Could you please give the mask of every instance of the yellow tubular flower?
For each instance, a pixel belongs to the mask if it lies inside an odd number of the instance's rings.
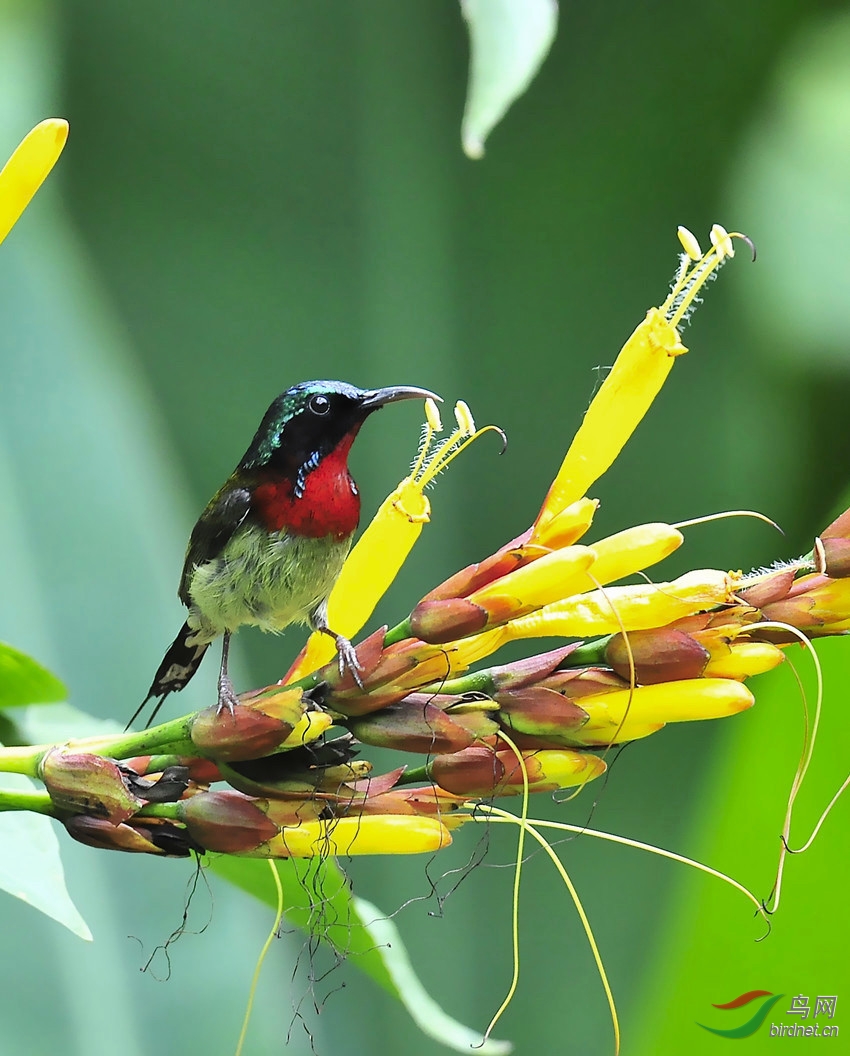
[[[587,590],[616,581],[658,563],[676,550],[683,543],[683,537],[678,530],[665,523],[650,523],[633,527],[593,543],[592,547],[598,557],[590,572],[593,579],[588,578]]]
[[[606,379],[594,398],[568,451],[538,515],[530,542],[538,542],[548,523],[565,508],[586,494],[589,487],[611,466],[664,384],[676,358],[688,350],[681,342],[677,327],[688,315],[699,291],[706,281],[734,252],[732,239],[744,237],[715,225],[712,229],[712,249],[696,258],[699,247],[696,239],[683,227],[678,234],[685,251],[670,294],[660,307],[651,309],[626,342]]]
[[[575,733],[575,742],[585,745],[598,746],[638,739],[661,729],[666,723],[727,717],[749,708],[754,702],[754,696],[740,681],[724,678],[700,678],[638,687],[633,690],[621,690],[581,698],[580,705],[589,715],[588,722]]]
[[[784,660],[784,655],[778,647],[765,642],[736,642],[728,647],[728,654],[710,659],[703,673],[704,677],[712,677],[741,680],[771,670]]]
[[[686,352],[675,327],[668,322],[660,308],[652,308],[623,347],[612,369],[594,398],[553,482],[538,516],[532,542],[548,522],[565,508],[585,495],[590,486],[611,466],[664,384],[676,357]]]
[[[54,165],[62,151],[68,136],[68,123],[62,119],[52,118],[41,122],[24,139],[14,152],[0,173],[0,243],[7,236]]]
[[[261,847],[247,855],[253,857],[318,857],[381,854],[408,854],[434,852],[451,843],[451,834],[438,817],[410,815],[372,815],[360,817],[349,817],[328,821],[306,822],[296,827],[287,827]]]
[[[492,582],[469,596],[469,601],[489,609],[488,603],[497,603],[509,599],[513,609],[537,608],[575,592],[587,581],[587,572],[595,565],[596,553],[594,549],[578,545],[573,545],[554,551]]]
[[[513,621],[506,626],[502,642],[520,638],[554,636],[571,637],[585,637],[660,627],[689,615],[708,610],[729,601],[741,577],[715,570],[701,570],[688,573],[673,582],[635,586],[614,587],[568,598]]]

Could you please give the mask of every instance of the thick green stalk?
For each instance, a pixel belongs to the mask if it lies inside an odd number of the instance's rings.
[[[566,657],[558,666],[558,670],[570,669],[579,667],[603,665],[608,666],[605,656],[608,644],[613,636],[609,635],[581,645]]]
[[[148,803],[137,811],[134,817],[138,818],[143,817],[154,817],[163,818],[171,820],[181,820],[179,806],[177,803]]]
[[[0,812],[7,811],[30,811],[53,816],[53,805],[49,795],[44,792],[12,790],[8,789],[0,789]]]
[[[419,767],[408,769],[401,775],[396,783],[398,786],[423,782],[430,783],[432,779],[427,764]]]
[[[394,644],[405,639],[413,637],[409,617],[388,631],[384,640],[384,647]]]
[[[39,767],[42,757],[49,746],[22,746],[0,747],[0,772],[8,772],[17,773],[36,778],[39,776]]]

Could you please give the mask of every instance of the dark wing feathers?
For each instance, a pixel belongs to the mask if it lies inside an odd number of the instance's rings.
[[[251,510],[251,493],[249,489],[238,484],[231,478],[209,502],[191,533],[178,592],[179,599],[186,605],[190,606],[189,589],[192,573],[195,567],[215,558],[220,554],[238,527],[245,521]]]

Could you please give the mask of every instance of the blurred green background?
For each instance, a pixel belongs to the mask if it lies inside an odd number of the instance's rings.
[[[457,4],[427,0],[202,2],[25,4],[0,3],[0,153],[5,157],[32,124],[51,113],[68,117],[72,136],[56,172],[0,251],[2,567],[0,637],[38,656],[66,681],[79,708],[123,719],[134,708],[182,618],[175,591],[187,534],[199,510],[242,453],[271,397],[299,379],[337,377],[365,386],[406,383],[431,387],[508,431],[508,453],[483,440],[438,484],[433,524],[378,614],[397,620],[427,588],[528,525],[600,376],[647,308],[665,297],[682,222],[703,240],[712,221],[750,234],[760,261],[731,264],[684,338],[691,350],[616,467],[593,489],[603,502],[594,532],[727,509],[757,508],[782,523],[785,539],[754,520],[694,528],[665,575],[704,565],[743,569],[804,551],[848,486],[850,150],[850,11],[845,4],[775,2],[635,5],[621,0],[563,7],[558,39],[537,80],[492,135],[484,161],[467,161],[458,144],[469,47]],[[190,911],[188,933],[147,974],[139,970],[180,921],[191,865],[94,853],[64,842],[69,887],[96,935],[90,947],[11,898],[0,899],[5,980],[0,999],[4,1054],[199,1052],[232,1052],[268,912],[212,876]],[[718,1053],[731,1044],[694,1024],[729,1025],[710,1006],[750,989],[837,996],[847,1002],[846,803],[841,803],[810,853],[790,861],[782,908],[765,943],[745,901],[706,878],[637,852],[574,840],[560,847],[596,930],[622,1014],[626,1053]],[[758,707],[729,722],[673,728],[623,751],[608,781],[568,806],[534,802],[535,813],[594,825],[710,860],[768,896],[785,802],[802,736],[801,709],[789,670],[756,682]],[[478,843],[467,831],[444,858],[360,861],[350,871],[359,894],[395,917],[422,979],[448,1012],[483,1029],[510,981],[509,901],[513,836],[492,832],[486,862],[439,902]],[[521,908],[523,964],[518,994],[495,1034],[515,1040],[517,1052],[611,1053],[606,1004],[578,923],[549,865],[536,854],[526,869]],[[282,1052],[297,1007],[321,1056],[404,1050],[408,1056],[443,1051],[349,963],[310,987],[299,934],[277,943],[263,977],[246,1053]],[[397,483],[416,444],[419,411],[402,405],[369,422],[351,460],[368,512]],[[814,778],[801,797],[801,838],[846,773],[850,735],[842,713],[850,646],[829,642],[827,712]],[[278,678],[301,642],[244,632],[235,645],[243,685]],[[213,662],[178,703],[195,707],[212,688]],[[296,1017],[288,1048],[309,1053],[310,1040]],[[765,1030],[745,1041],[749,1052],[772,1051]]]

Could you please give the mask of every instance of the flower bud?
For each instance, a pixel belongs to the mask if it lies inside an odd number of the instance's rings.
[[[250,797],[231,790],[200,793],[180,803],[180,817],[192,839],[205,850],[233,854],[251,851],[276,836],[283,825],[294,825],[317,819],[324,809],[323,803],[309,800],[274,800]]]
[[[481,739],[497,732],[499,726],[489,713],[494,707],[456,706],[462,698],[413,693],[403,700],[361,718],[349,719],[347,724],[354,736],[365,743],[375,746],[429,754],[438,754],[457,751]]]
[[[496,698],[500,706],[499,721],[505,729],[533,736],[545,737],[551,739],[560,737],[564,733],[580,728],[588,719],[587,712],[567,697],[554,690],[539,685],[497,692]]]
[[[269,754],[290,736],[305,711],[306,705],[301,689],[277,689],[266,691],[258,695],[241,699],[232,711],[215,705],[197,714],[191,722],[190,733],[193,743],[203,752],[221,760],[241,760]]]
[[[455,796],[434,785],[417,787],[405,787],[395,788],[373,795],[369,795],[362,799],[353,799],[346,803],[342,802],[334,807],[334,812],[340,816],[359,815],[402,815],[406,814],[429,815],[445,815],[458,810],[466,798]]]
[[[762,609],[767,605],[785,598],[793,583],[796,575],[796,568],[785,568],[776,570],[758,578],[757,582],[737,592],[740,599],[750,606],[756,609]]]
[[[657,629],[630,632],[626,637],[621,633],[614,634],[606,647],[605,660],[619,676],[628,681],[631,676],[630,653],[634,667],[634,681],[640,684],[649,684],[701,677],[710,659],[710,652],[690,635],[670,626]]]
[[[842,633],[850,628],[850,578],[835,579],[816,573],[796,579],[785,599],[764,607],[762,612],[765,619],[789,624],[803,631],[809,638]],[[783,636],[782,632],[766,629],[757,631],[758,637],[770,641],[792,641],[797,639],[793,635]]]
[[[553,690],[574,700],[580,700],[586,696],[602,694],[626,688],[629,683],[613,672],[598,666],[557,670],[539,682],[540,686]]]
[[[481,690],[491,695],[500,690],[511,690],[535,684],[553,673],[558,667],[581,643],[576,643],[504,665],[492,667],[485,672],[478,672],[479,676],[487,676],[490,682]]]
[[[451,651],[416,639],[406,639],[387,647],[377,664],[365,679],[361,678],[362,686],[352,684],[350,688],[324,688],[321,697],[322,704],[346,716],[358,716],[372,713],[403,699],[412,691],[436,681],[445,680],[453,671]]]
[[[821,533],[820,538],[823,540],[827,539],[840,538],[850,539],[850,509],[846,510],[837,518]]]
[[[442,788],[459,796],[478,798],[522,794],[524,787],[523,772],[516,757],[512,751],[494,751],[490,748],[474,746],[460,752],[435,758],[428,765],[429,776]],[[588,753],[565,750],[522,751],[527,777],[529,792],[551,791],[582,784],[600,775],[605,769],[605,763],[597,757]]]
[[[231,854],[251,850],[270,839],[278,833],[279,827],[270,821],[254,800],[235,791],[226,790],[202,793],[191,797],[180,804],[180,817],[192,839],[206,850]]]
[[[511,621],[507,626],[505,641],[529,637],[558,636],[579,638],[661,627],[686,616],[729,603],[735,596],[740,576],[709,569],[692,571],[669,583],[617,586],[565,598],[528,615]]]
[[[114,825],[109,820],[81,815],[76,815],[64,819],[63,824],[71,837],[84,844],[101,849],[179,857],[188,857],[192,851],[204,850],[194,844],[186,831],[170,822],[152,818]]]
[[[85,814],[108,819],[110,824],[117,825],[134,815],[143,805],[145,801],[130,791],[119,766],[112,760],[89,754],[73,752],[60,748],[55,748],[46,753],[41,764],[40,774],[58,814]]]
[[[815,540],[814,556],[816,572],[825,574],[834,579],[840,579],[850,576],[850,539],[846,538],[821,537]]]
[[[488,612],[483,608],[466,599],[457,598],[438,601],[424,601],[419,603],[410,615],[410,623],[412,634],[423,641],[433,644],[444,644],[475,633],[486,628],[488,621]]]

